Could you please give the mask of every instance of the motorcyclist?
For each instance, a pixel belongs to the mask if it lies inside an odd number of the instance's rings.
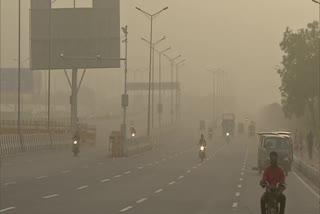
[[[201,137],[198,144],[199,146],[203,146],[206,147],[206,139],[205,141],[204,136],[205,135],[201,134]]]
[[[72,149],[74,153],[79,153],[80,147],[80,133],[79,129],[77,129],[73,137],[73,147]],[[76,141],[77,143],[74,142]]]
[[[136,130],[134,126],[133,121],[131,121],[130,127],[130,131],[131,135],[134,134],[136,135]]]
[[[264,171],[264,173],[261,181],[260,182],[261,187],[265,187],[267,181],[269,183],[270,187],[276,187],[277,184],[282,184],[279,190],[278,201],[280,204],[280,210],[279,214],[284,214],[285,210],[286,198],[283,192],[285,188],[285,176],[283,171],[278,165],[278,154],[274,151],[273,150],[270,154],[270,159],[271,165],[267,168]],[[268,192],[265,192],[262,196],[260,200],[261,212],[261,214],[266,214],[266,206],[267,202]]]
[[[209,136],[211,138],[213,134],[213,130],[211,126],[208,130]]]
[[[77,129],[73,137],[73,140],[76,141],[80,141],[80,133],[79,129]]]

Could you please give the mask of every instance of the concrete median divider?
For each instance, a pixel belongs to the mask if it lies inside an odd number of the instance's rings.
[[[294,165],[295,169],[299,171],[301,173],[313,183],[313,184],[318,185],[320,180],[320,173],[319,169],[317,169],[311,166],[299,158],[295,156],[294,159]]]
[[[70,141],[71,137],[67,135],[61,134],[40,133],[38,134],[25,134],[17,135],[19,134],[0,135],[0,156],[6,156],[13,155],[21,153],[35,152],[42,151],[47,151],[57,149],[64,149],[70,147]]]
[[[141,137],[137,138],[133,138],[127,139],[126,145],[126,152],[127,156],[130,156],[148,151],[152,149],[154,145],[154,141],[152,137]]]

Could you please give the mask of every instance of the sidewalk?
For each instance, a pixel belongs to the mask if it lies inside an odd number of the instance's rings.
[[[319,150],[318,152],[316,148],[313,149],[313,156],[312,160],[310,160],[308,155],[308,151],[306,147],[306,145],[301,155],[300,152],[294,152],[295,157],[299,159],[311,167],[317,170],[318,171],[320,171],[320,155]]]

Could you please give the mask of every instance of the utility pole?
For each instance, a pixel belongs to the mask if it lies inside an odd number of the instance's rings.
[[[151,23],[150,24],[150,39],[149,43],[150,47],[149,67],[149,82],[148,99],[148,109],[147,126],[147,135],[149,138],[150,134],[150,114],[151,96],[151,81],[152,63],[152,53],[153,31],[153,22],[154,18],[160,14],[162,12],[168,9],[168,7],[166,7],[159,11],[153,14],[151,14],[145,11],[138,7],[135,8],[150,18]]]

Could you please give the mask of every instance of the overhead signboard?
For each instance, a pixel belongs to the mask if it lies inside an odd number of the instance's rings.
[[[32,0],[34,6],[31,10],[30,18],[31,60],[31,66],[32,70],[55,69],[86,68],[116,68],[120,67],[120,5],[119,0],[97,0],[93,1],[93,8],[57,8],[53,9],[46,4],[38,4],[39,0]]]

